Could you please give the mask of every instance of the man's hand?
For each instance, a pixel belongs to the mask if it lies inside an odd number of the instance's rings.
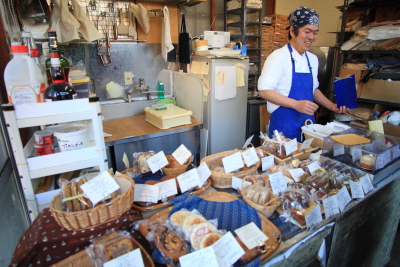
[[[306,100],[299,100],[301,101],[296,101],[295,109],[299,112],[302,113],[309,115],[314,115],[314,112],[318,109],[318,105],[316,103]]]
[[[349,111],[349,110],[346,106],[342,106],[339,108],[337,108],[337,104],[333,104],[331,107],[331,110],[337,113],[345,113]]]

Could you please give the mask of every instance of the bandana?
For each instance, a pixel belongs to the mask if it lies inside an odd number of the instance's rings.
[[[295,10],[291,12],[288,18],[290,26],[295,26],[314,25],[319,25],[319,16],[316,10],[300,6]]]

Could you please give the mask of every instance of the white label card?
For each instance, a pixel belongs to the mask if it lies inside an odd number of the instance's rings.
[[[367,194],[370,190],[371,192],[374,188],[368,174],[367,174],[360,178],[360,180],[365,194]]]
[[[268,237],[258,228],[254,222],[252,222],[242,227],[235,230],[234,230],[241,240],[249,250],[253,249],[254,248],[260,244],[268,240]]]
[[[247,166],[248,167],[249,167],[255,164],[259,161],[259,159],[256,152],[254,147],[252,147],[242,152],[242,155],[244,159]]]
[[[361,182],[357,182],[351,181],[350,182],[351,195],[353,199],[360,198],[364,198],[364,193],[363,191]]]
[[[241,152],[238,152],[223,158],[222,160],[224,167],[225,173],[230,173],[235,171],[239,169],[244,167],[244,165],[242,159]]]
[[[174,179],[167,180],[154,185],[159,187],[159,194],[158,199],[160,200],[167,197],[178,194],[176,183],[176,178]]]
[[[159,187],[155,185],[139,184],[135,184],[134,191],[134,201],[143,202],[157,203],[159,198],[158,199],[159,193]]]
[[[200,180],[200,184],[202,184],[198,186],[201,187],[211,175],[212,174],[208,166],[204,161],[197,169],[198,175]]]
[[[140,248],[138,248],[134,250],[116,258],[103,264],[104,267],[144,267],[144,264]]]
[[[237,190],[241,190],[242,189],[242,185],[243,179],[238,178],[234,176],[232,176],[232,188]],[[251,185],[251,182],[247,181],[244,181],[244,185],[247,186],[247,185]]]
[[[182,143],[172,154],[173,157],[182,165],[187,161],[192,154],[191,153]]]
[[[296,182],[301,182],[301,181],[300,177],[305,174],[304,170],[301,168],[296,168],[294,169],[290,169],[288,170],[291,175]]]
[[[393,160],[398,159],[396,158],[400,157],[400,151],[399,144],[397,144],[393,146],[392,150]]]
[[[251,142],[254,136],[253,134],[252,136],[247,139],[242,149],[246,148]]]
[[[280,172],[274,173],[269,175],[270,183],[274,194],[277,195],[280,193],[285,191],[287,187],[287,183],[285,178],[283,176],[282,171],[278,171]]]
[[[104,171],[104,172],[90,180],[82,185],[81,184],[81,189],[83,190],[85,197],[89,198],[93,204],[94,205],[120,188],[118,184],[114,179],[108,172],[109,171]]]
[[[200,181],[198,173],[196,168],[194,168],[182,174],[177,177],[180,189],[182,193],[186,192],[186,191],[199,185],[200,183]]]
[[[341,190],[336,194],[339,208],[342,213],[345,208],[345,207],[349,202],[350,204],[351,199],[350,195],[346,187],[344,185]]]
[[[384,167],[385,166],[384,161],[384,159],[383,154],[379,154],[381,155],[377,155],[376,160],[376,164],[375,162],[376,169],[380,169]]]
[[[310,147],[314,139],[315,138],[311,138],[306,140],[302,143],[302,144],[300,148],[300,150],[306,149]]]
[[[334,152],[334,157],[345,154],[345,152],[344,145],[336,143],[335,142],[333,146]]]
[[[231,266],[242,256],[246,253],[245,252],[237,241],[234,237],[231,232],[227,232],[225,235],[212,245],[214,249],[215,254],[217,258],[218,263],[220,267]]]
[[[318,162],[316,161],[312,163],[307,166],[311,174],[314,174],[315,171],[321,169],[321,168]]]
[[[159,170],[163,167],[167,165],[168,165],[168,161],[163,151],[160,151],[155,155],[151,157],[147,160],[147,162],[153,174]]]
[[[269,156],[261,158],[262,164],[262,171],[266,171],[268,169],[272,166],[275,165],[274,160],[274,156],[272,155],[270,156]]]
[[[287,156],[288,155],[289,155],[298,150],[297,139],[298,138],[295,138],[290,141],[284,144]]]
[[[354,147],[353,149],[352,147],[351,154],[352,158],[353,162],[354,162],[358,161],[361,156],[362,156],[362,152],[360,148],[358,148]]]
[[[322,200],[324,208],[325,216],[327,218],[339,213],[339,208],[337,199],[336,195],[333,195],[333,196],[326,198]]]
[[[203,249],[195,251],[180,257],[179,259],[180,265],[182,267],[213,267],[218,266],[218,262],[212,246],[210,246]]]
[[[305,217],[307,229],[310,231],[312,229],[320,222],[322,221],[322,216],[320,208],[320,205],[318,205],[314,207],[312,211],[308,213]]]
[[[384,166],[385,166],[391,162],[391,151],[392,150],[388,149],[386,150],[382,153],[383,161]]]

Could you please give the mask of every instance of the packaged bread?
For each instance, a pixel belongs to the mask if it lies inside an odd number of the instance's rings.
[[[217,232],[212,232],[203,236],[200,241],[199,248],[200,249],[202,249],[212,245],[216,242],[221,238],[222,238],[222,234],[221,234]]]
[[[190,215],[190,211],[185,209],[182,209],[182,210],[174,212],[169,218],[170,222],[175,229],[180,228],[182,223],[186,217],[187,217]]]
[[[161,225],[156,228],[154,232],[155,238],[155,246],[160,253],[170,262],[175,266],[174,262],[175,263],[179,261],[179,257],[183,256],[189,253],[189,247],[187,243],[182,236],[165,225]]]
[[[258,248],[256,245],[256,247],[252,249],[248,249],[246,245],[244,244],[238,236],[235,237],[236,240],[242,248],[243,249],[245,253],[240,259],[241,261],[248,262],[254,259],[260,255],[261,253]]]
[[[149,220],[151,219],[146,219],[144,220],[138,221],[135,228],[138,229],[139,229],[140,232],[149,242],[154,241],[154,238],[150,236],[149,238],[148,235],[154,231],[156,227],[163,224],[163,222],[159,219]]]
[[[116,232],[112,232],[97,239],[93,240],[93,248],[96,258],[101,260],[103,263],[117,258],[137,248],[132,239],[129,233],[121,231]]]
[[[189,240],[190,238],[190,234],[194,226],[200,223],[208,221],[200,214],[192,211],[190,215],[189,215],[183,220],[181,228],[186,240]]]
[[[152,151],[147,152],[135,153],[134,158],[135,159],[134,164],[140,176],[144,176],[143,175],[151,172],[151,170],[147,162],[148,159],[155,155],[156,155],[156,153]]]
[[[193,249],[195,250],[199,250],[200,248],[200,244],[201,240],[206,234],[210,233],[215,232],[218,230],[216,226],[210,222],[206,221],[208,222],[203,222],[196,225],[193,228],[190,235],[190,245],[191,243]]]

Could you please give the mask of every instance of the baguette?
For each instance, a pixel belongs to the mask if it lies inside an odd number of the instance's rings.
[[[63,180],[65,181],[62,181],[62,191],[65,199],[66,198],[71,197],[71,191],[70,186],[69,186],[67,181]],[[67,210],[65,211],[69,212],[73,212],[73,205],[71,200],[69,200],[65,202],[65,203]]]

